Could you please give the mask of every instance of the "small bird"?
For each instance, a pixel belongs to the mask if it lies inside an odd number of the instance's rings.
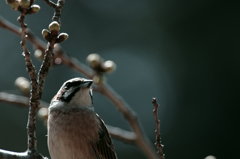
[[[57,93],[53,98],[50,104],[49,110],[48,125],[48,146],[50,155],[52,159],[118,159],[116,154],[109,134],[105,125],[103,121],[94,111],[92,97],[92,88],[91,88],[93,81],[88,79],[82,78],[74,78],[65,82]]]

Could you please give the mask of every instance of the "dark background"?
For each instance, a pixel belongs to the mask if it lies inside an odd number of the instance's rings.
[[[219,159],[238,159],[239,140],[238,123],[239,89],[240,58],[239,54],[240,32],[240,7],[238,3],[229,1],[225,2],[209,0],[194,1],[186,0],[179,1],[175,0],[88,0],[72,0],[67,2],[64,8],[62,20],[63,24],[61,30],[68,33],[71,37],[61,45],[66,52],[84,62],[86,57],[90,53],[96,52],[106,59],[114,60],[118,66],[117,71],[108,76],[108,81],[116,91],[121,94],[137,113],[144,129],[153,143],[154,139],[154,124],[152,115],[151,98],[156,95],[161,105],[160,110],[162,141],[165,146],[164,150],[167,159],[201,159],[210,154],[214,155]],[[0,28],[0,90],[12,93],[19,93],[13,84],[18,75],[28,77],[25,71],[24,62],[19,44],[19,38],[11,33]],[[27,118],[27,109],[17,107],[0,102],[0,148],[17,151],[24,151],[26,146],[26,134],[25,130]],[[64,81],[70,78],[82,75],[63,66],[51,68],[44,90],[43,99],[48,102]],[[128,129],[129,127],[122,117],[106,99],[95,93],[94,97],[96,110],[107,123]],[[38,14],[27,17],[27,22],[32,30],[39,36],[43,28],[47,28],[53,11],[41,1],[36,2],[41,5],[41,10]],[[141,159],[145,158],[138,148],[114,140],[119,158],[136,158]],[[38,126],[38,143],[40,152],[47,155],[46,134],[46,128],[40,120]],[[16,24],[17,12],[11,10],[4,2],[0,0],[0,15]],[[39,67],[39,62],[35,60],[35,64]]]

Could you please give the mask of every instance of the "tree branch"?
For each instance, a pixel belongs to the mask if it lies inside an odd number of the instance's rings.
[[[28,157],[27,152],[18,152],[20,153],[14,152],[3,150],[0,149],[0,159],[27,159]]]
[[[158,115],[158,110],[159,106],[157,102],[157,99],[156,98],[152,98],[153,110],[153,115],[155,122],[156,129],[155,130],[155,136],[156,140],[155,144],[157,151],[158,154],[160,159],[164,159],[163,146],[161,143],[160,138],[161,140],[160,135],[160,121]]]
[[[20,106],[27,107],[29,106],[29,98],[24,96],[12,94],[3,92],[0,92],[0,102],[5,102],[13,104]],[[40,101],[40,103],[39,107],[42,108],[48,108],[49,104],[43,101]]]
[[[33,153],[37,151],[36,132],[36,113],[38,108],[39,102],[39,92],[36,71],[34,66],[32,62],[30,57],[30,53],[27,48],[26,45],[26,39],[27,33],[26,35],[27,26],[24,22],[26,13],[25,14],[25,10],[24,9],[21,13],[21,14],[18,19],[19,24],[20,22],[21,30],[21,46],[23,51],[23,55],[25,60],[25,64],[28,72],[31,83],[31,87],[29,105],[30,105],[29,110],[27,126],[28,144],[28,151]]]

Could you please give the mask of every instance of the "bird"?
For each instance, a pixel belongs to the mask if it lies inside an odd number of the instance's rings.
[[[94,110],[93,105],[93,101],[92,86],[93,82],[92,80],[78,77],[65,81],[57,93],[53,98],[48,109],[49,114],[48,119],[47,133],[49,153],[52,159],[117,159],[117,155],[115,149],[108,131],[103,120],[99,116]]]

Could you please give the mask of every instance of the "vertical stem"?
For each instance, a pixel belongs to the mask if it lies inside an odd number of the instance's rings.
[[[158,115],[158,110],[159,106],[157,102],[157,99],[156,98],[152,98],[153,110],[153,115],[155,122],[155,128],[156,126],[155,133],[155,138],[156,136],[155,140],[156,140],[155,144],[157,151],[158,154],[160,159],[164,159],[163,146],[161,143],[160,130],[160,121]]]
[[[36,70],[32,62],[30,57],[30,53],[27,48],[26,46],[27,30],[27,26],[24,22],[25,18],[25,14],[23,11],[22,13],[19,17],[18,20],[21,26],[21,45],[23,52],[23,54],[25,61],[26,68],[31,82],[31,87],[29,103],[29,109],[27,127],[28,147],[28,151],[31,153],[36,151],[37,150],[36,133],[36,114],[38,109],[39,103],[39,89],[38,85],[37,80]]]
[[[38,71],[38,76],[39,92],[39,98],[41,98],[44,84],[45,82],[46,77],[53,62],[53,56],[54,56],[53,52],[55,41],[51,41],[53,42],[49,42],[48,45],[47,50],[45,52],[44,59],[41,66],[39,72]]]

